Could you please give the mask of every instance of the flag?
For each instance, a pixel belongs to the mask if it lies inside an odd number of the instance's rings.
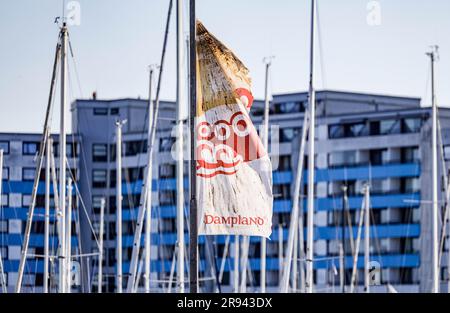
[[[208,235],[243,235],[269,237],[271,233],[273,197],[272,192],[272,170],[269,157],[248,114],[253,102],[249,71],[237,57],[205,28],[202,23],[197,21],[197,74],[196,163],[199,217],[199,234]]]

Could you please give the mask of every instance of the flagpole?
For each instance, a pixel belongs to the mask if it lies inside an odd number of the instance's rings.
[[[122,202],[122,127],[125,121],[118,120],[116,123],[116,293],[122,293],[123,289],[122,266]]]
[[[432,51],[426,54],[430,57],[431,67],[431,78],[432,100],[432,266],[433,276],[432,293],[439,293],[439,272],[438,249],[438,185],[437,152],[437,109],[435,93],[435,88],[434,65],[436,59],[438,47],[433,45]]]
[[[190,226],[189,248],[190,262],[189,266],[190,282],[190,293],[198,293],[198,259],[198,252],[197,248],[198,244],[198,220],[196,192],[196,163],[195,156],[196,140],[195,121],[197,110],[197,86],[196,82],[197,76],[196,65],[197,61],[196,50],[196,27],[195,4],[195,0],[190,0],[189,7],[189,16],[190,20],[189,33],[189,45],[190,61],[189,63],[190,73],[190,140],[191,156],[190,163],[190,214],[189,218]]]
[[[185,251],[184,232],[184,178],[183,135],[183,120],[181,103],[182,104],[183,72],[182,68],[183,66],[183,27],[182,18],[183,10],[182,6],[183,2],[182,0],[177,0],[177,29],[176,33],[177,41],[177,119],[177,164],[176,169],[177,173],[176,177],[177,181],[177,243],[178,247],[177,270],[177,283],[179,287],[178,291],[183,294],[185,290],[184,281],[184,267],[185,269],[184,260]]]
[[[311,0],[311,17],[310,52],[310,67],[309,90],[309,112],[310,116],[309,131],[308,173],[307,216],[307,245],[306,258],[307,270],[306,293],[312,293],[313,289],[313,254],[314,256],[313,248],[314,240],[313,236],[314,218],[314,180],[315,158],[315,101],[314,78],[314,43],[315,21],[315,6],[316,0]]]
[[[145,273],[144,277],[145,283],[145,292],[148,293],[150,292],[150,286],[151,264],[151,257],[150,253],[151,247],[151,210],[152,206],[151,199],[151,188],[147,188],[147,198],[145,202],[145,216],[146,214],[145,223]],[[153,73],[153,69],[151,65],[149,68],[149,91],[148,114],[148,132],[150,133],[152,128],[153,120],[153,106],[152,95]],[[151,163],[151,154],[149,157]],[[149,186],[151,187],[151,183]]]

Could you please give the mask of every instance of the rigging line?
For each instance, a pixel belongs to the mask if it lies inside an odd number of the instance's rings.
[[[97,248],[101,247],[100,246],[97,236],[92,224],[88,213],[80,192],[78,187],[78,183],[74,180],[74,177],[68,161],[66,157],[66,163],[69,169],[69,172],[73,182],[73,184],[75,187],[76,194],[79,196],[80,202],[82,206],[84,212],[87,218],[88,223],[92,234],[97,245]]]
[[[74,67],[74,70],[78,86],[80,94],[80,95],[83,99],[84,96],[83,95],[80,78],[79,75],[77,68],[77,63],[74,55],[72,46],[70,36],[68,33],[68,37],[69,49],[72,59]]]

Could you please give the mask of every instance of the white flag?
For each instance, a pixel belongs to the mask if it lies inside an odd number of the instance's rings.
[[[196,153],[199,218],[199,234],[208,235],[228,234],[269,237],[271,233],[273,200],[272,191],[272,171],[269,157],[248,114],[254,98],[251,93],[251,80],[248,75],[248,70],[234,54],[210,33],[206,29],[201,23],[197,21],[197,72],[198,76],[197,91],[198,96],[196,125],[197,137],[197,149]]]

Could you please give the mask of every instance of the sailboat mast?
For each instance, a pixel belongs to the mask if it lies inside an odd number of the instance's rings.
[[[116,234],[117,237],[116,242],[116,260],[117,258],[116,267],[116,293],[122,293],[122,230],[122,129],[123,121],[117,121],[116,124]]]
[[[99,244],[98,275],[98,293],[102,293],[103,273],[103,248],[104,226],[104,212],[106,200],[103,198],[101,199],[100,214],[99,236]]]
[[[145,241],[145,273],[144,277],[145,283],[145,292],[148,293],[150,292],[150,273],[151,269],[150,266],[151,262],[150,258],[151,242],[151,210],[152,206],[151,195],[151,188],[149,188],[147,194],[147,198],[145,203],[146,213]],[[153,121],[153,109],[152,92],[153,76],[154,70],[151,65],[149,71],[149,87],[148,118],[148,128],[149,134],[152,127]],[[151,187],[151,183],[149,186]]]
[[[189,16],[190,20],[189,37],[189,50],[190,56],[189,60],[190,76],[190,82],[189,86],[190,92],[190,136],[191,140],[190,147],[191,152],[190,167],[190,212],[189,221],[190,225],[189,258],[189,265],[190,293],[198,293],[198,222],[196,176],[196,155],[195,151],[196,147],[196,132],[197,94],[197,69],[196,40],[196,29],[195,0],[190,0],[189,5]]]
[[[2,255],[0,250],[0,284],[2,285],[2,289],[3,293],[7,292],[6,282],[6,278],[4,273],[4,269]],[[2,205],[2,193],[3,175],[3,157],[4,153],[3,149],[0,149],[0,209]]]
[[[176,150],[177,156],[176,163],[177,205],[177,243],[178,247],[177,268],[177,276],[178,290],[180,293],[184,293],[184,259],[185,253],[184,230],[184,172],[183,143],[183,126],[182,103],[183,73],[183,58],[184,54],[183,43],[183,22],[182,18],[183,12],[183,0],[177,0],[177,29],[176,33],[177,41],[177,89],[176,93],[177,111],[177,145]]]
[[[50,160],[51,156],[51,138],[49,137],[47,138],[46,153],[45,182],[45,202],[44,225],[44,263],[43,286],[43,292],[48,294],[49,272],[49,236],[50,202],[50,179],[51,181],[50,172],[50,168],[51,164]]]
[[[426,54],[430,57],[431,69],[431,82],[432,104],[432,258],[433,278],[432,293],[439,293],[439,273],[438,248],[439,244],[438,239],[438,172],[437,165],[438,161],[437,156],[437,107],[435,93],[435,77],[434,66],[438,48],[437,46],[433,46],[432,51]]]
[[[69,176],[67,184],[67,200],[66,223],[66,233],[65,237],[66,241],[66,263],[65,265],[66,273],[65,275],[66,293],[71,293],[71,248],[72,226],[72,191],[73,189],[72,184],[72,180]]]
[[[313,236],[314,232],[314,180],[315,158],[315,101],[314,78],[314,45],[315,23],[315,6],[316,0],[311,0],[311,17],[310,52],[310,66],[309,89],[309,111],[310,117],[309,130],[308,173],[307,207],[307,237],[306,260],[307,269],[306,288],[306,293],[312,293],[313,289],[313,258],[314,254],[313,249],[314,240]]]
[[[370,291],[370,185],[366,183],[365,190],[365,224],[364,247],[364,292],[369,293]]]
[[[66,213],[66,164],[65,160],[66,156],[66,118],[67,96],[67,46],[68,40],[66,23],[64,21],[61,31],[61,93],[60,124],[59,147],[59,195],[60,205],[59,203],[61,225],[60,230],[60,248],[59,252],[60,256],[59,269],[59,291],[66,294],[66,246],[65,248],[66,240],[65,236],[66,228],[66,223],[65,219]]]

